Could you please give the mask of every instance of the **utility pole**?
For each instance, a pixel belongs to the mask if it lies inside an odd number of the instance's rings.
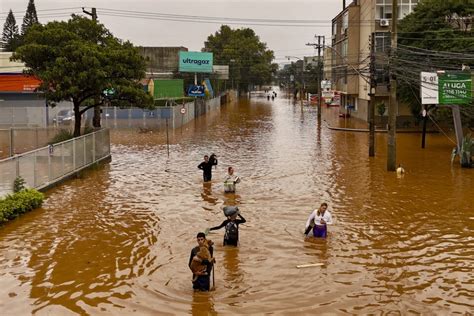
[[[396,80],[394,66],[392,61],[390,64],[391,77],[390,75],[390,99],[388,113],[388,130],[387,153],[387,171],[396,171],[396,127],[398,107],[397,94],[397,84]],[[398,9],[398,0],[392,0],[392,14],[391,37],[391,55],[396,54],[397,44],[397,31]]]
[[[375,155],[375,95],[376,84],[375,71],[375,52],[374,54],[375,48],[374,46],[375,42],[375,33],[372,34],[369,40],[370,50],[370,89],[368,94],[369,96],[369,153],[369,157],[374,157]]]
[[[100,105],[96,105],[94,108],[94,114],[92,122],[94,128],[100,128],[101,126],[101,109]],[[87,11],[86,11],[83,6],[82,10],[84,14],[91,16],[93,21],[97,22],[98,19],[97,14],[96,8],[91,8],[91,12]],[[98,97],[95,97],[94,100],[95,104],[99,104],[100,101]]]
[[[321,107],[322,91],[321,87],[322,73],[322,67],[323,63],[321,61],[321,51],[325,46],[325,36],[315,35],[315,39],[316,37],[318,39],[318,43],[309,43],[305,45],[309,46],[313,46],[318,49],[318,62],[317,77],[318,99],[318,106],[317,104],[318,112],[318,120],[322,119],[321,118]],[[321,44],[322,41],[322,46]]]

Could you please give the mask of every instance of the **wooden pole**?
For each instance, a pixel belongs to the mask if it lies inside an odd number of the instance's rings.
[[[398,107],[397,94],[397,82],[394,74],[393,63],[389,66],[391,67],[390,92],[390,98],[388,116],[388,130],[387,153],[387,171],[396,171],[396,128]],[[398,9],[398,0],[392,0],[392,17],[391,48],[391,52],[393,56],[396,52],[397,44],[397,31]]]

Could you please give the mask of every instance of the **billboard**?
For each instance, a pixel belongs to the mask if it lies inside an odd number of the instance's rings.
[[[209,73],[213,73],[213,54],[206,52],[193,52],[179,51],[179,72]]]
[[[447,105],[452,104],[470,104],[472,101],[472,84],[471,75],[468,71],[464,73],[458,72],[456,73],[440,73],[438,77],[439,87],[439,104]]]
[[[184,96],[184,79],[155,79],[153,82],[153,96],[155,100],[160,99],[167,99],[180,98]]]

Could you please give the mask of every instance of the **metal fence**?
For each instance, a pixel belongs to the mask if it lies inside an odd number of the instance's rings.
[[[16,127],[5,129],[0,129],[0,159],[6,158],[18,154],[34,150],[48,145],[48,143],[62,130],[59,128],[38,128]]]
[[[59,181],[66,177],[99,161],[110,156],[110,134],[108,129],[103,129],[96,132],[85,135],[66,141],[31,151],[5,159],[0,160],[0,197],[13,192],[13,184],[16,178],[20,176],[25,180],[27,187],[40,189]]]

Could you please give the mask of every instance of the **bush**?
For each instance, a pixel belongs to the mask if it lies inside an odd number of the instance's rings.
[[[0,223],[6,222],[15,218],[22,214],[32,210],[41,206],[44,199],[44,195],[40,192],[34,189],[26,189],[12,195],[8,195],[4,198],[0,200]]]
[[[19,176],[14,180],[13,191],[15,193],[20,192],[26,188],[25,185],[26,183],[24,179],[20,176]]]
[[[74,137],[72,132],[68,130],[62,129],[51,139],[51,141],[47,143],[50,145],[51,145],[65,141],[73,138]]]

